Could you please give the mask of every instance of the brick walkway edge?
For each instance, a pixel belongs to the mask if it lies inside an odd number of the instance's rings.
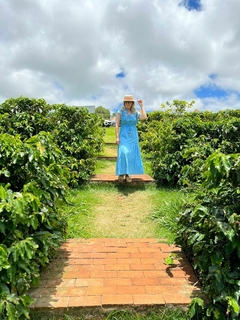
[[[128,307],[144,307],[156,305],[163,306],[171,305],[180,306],[187,306],[193,297],[200,295],[200,286],[191,266],[179,247],[171,246],[165,243],[159,243],[157,239],[152,238],[142,239],[111,239],[71,239],[62,245],[56,258],[42,271],[40,283],[37,287],[30,289],[29,293],[34,300],[31,309],[37,311],[76,308],[89,308]],[[175,265],[166,266],[164,259],[172,253],[176,254]]]

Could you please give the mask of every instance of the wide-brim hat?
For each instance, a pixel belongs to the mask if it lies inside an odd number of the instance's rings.
[[[135,102],[134,97],[131,95],[125,95],[123,101],[126,102],[126,101]]]

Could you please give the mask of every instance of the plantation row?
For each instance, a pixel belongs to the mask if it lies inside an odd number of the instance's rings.
[[[194,191],[195,197],[192,202],[186,204],[179,216],[177,229],[172,231],[177,235],[175,242],[182,247],[198,274],[202,287],[209,299],[205,300],[199,298],[193,299],[189,309],[191,318],[196,319],[239,319],[240,315],[240,138],[240,110],[227,110],[216,113],[208,112],[186,112],[189,103],[182,101],[175,101],[171,104],[163,105],[167,111],[149,113],[147,122],[141,124],[141,139],[142,149],[151,154],[152,158],[152,169],[153,175],[159,185],[178,185],[189,190]]]
[[[102,150],[104,131],[102,127],[102,119],[83,108],[69,107],[62,105],[49,105],[42,99],[38,100],[19,97],[5,101],[0,107],[0,192],[1,196],[0,233],[0,319],[29,319],[29,306],[31,299],[26,293],[30,286],[38,282],[41,268],[46,265],[65,237],[66,229],[66,221],[59,213],[58,208],[68,189],[83,184],[94,171],[98,154]],[[195,268],[208,299],[205,301],[199,298],[193,300],[189,310],[191,318],[206,319],[235,319],[239,317],[240,254],[239,231],[240,157],[239,153],[240,111],[227,110],[216,113],[206,112],[187,112],[188,103],[181,101],[174,101],[172,105],[168,103],[162,112],[155,111],[149,114],[147,120],[138,124],[142,150],[152,158],[152,173],[158,185],[177,186],[190,189],[196,195],[192,202],[186,204],[179,216],[178,227],[173,231],[176,235],[176,244],[181,245]]]
[[[25,294],[32,284],[38,284],[41,268],[47,264],[55,249],[59,247],[65,236],[66,230],[66,222],[58,211],[58,204],[65,196],[68,188],[77,186],[87,180],[90,174],[94,172],[96,162],[98,154],[102,149],[103,137],[102,120],[85,109],[74,107],[70,108],[64,105],[47,105],[45,101],[25,98],[21,97],[17,99],[9,99],[0,106],[0,195],[1,199],[0,208],[0,319],[29,319],[29,305],[31,301],[30,297]]]

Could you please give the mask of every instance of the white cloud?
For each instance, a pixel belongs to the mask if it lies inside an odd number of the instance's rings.
[[[194,90],[202,86],[213,82],[222,89],[232,92],[240,92],[239,78],[240,74],[239,52],[240,46],[240,20],[238,16],[240,5],[239,0],[201,0],[202,11],[189,11],[183,6],[179,6],[180,0],[122,0],[118,1],[102,0],[54,0],[50,1],[44,0],[1,0],[0,5],[0,103],[11,97],[25,96],[45,99],[49,103],[65,103],[71,105],[98,105],[114,110],[125,94],[132,94],[137,98],[142,97],[148,110],[158,109],[161,104],[174,99],[181,99],[189,101],[195,98],[198,109],[218,110],[224,108],[239,108],[239,95],[233,94],[222,100],[216,98],[206,99],[198,99],[194,94]],[[126,74],[125,78],[115,78],[122,71]],[[208,77],[212,74],[216,74],[215,80]]]

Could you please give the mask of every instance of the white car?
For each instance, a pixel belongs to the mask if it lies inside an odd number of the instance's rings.
[[[104,120],[103,126],[106,127],[110,127],[111,125],[111,120]]]
[[[114,120],[104,120],[103,126],[107,127],[114,126],[116,125],[116,121]]]

